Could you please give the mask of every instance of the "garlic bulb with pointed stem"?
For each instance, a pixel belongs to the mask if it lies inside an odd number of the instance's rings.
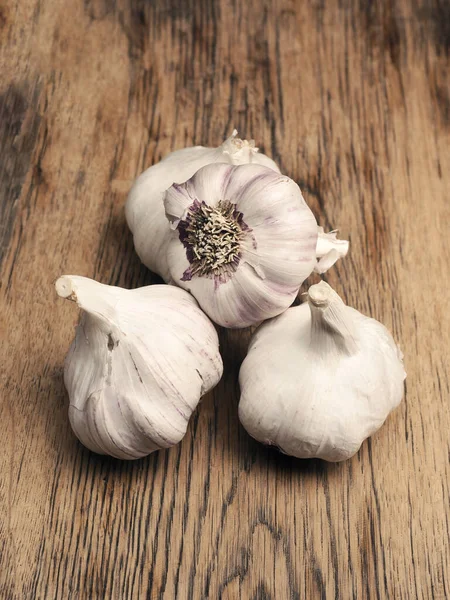
[[[159,449],[175,445],[183,438],[191,415],[202,396],[219,382],[223,369],[216,330],[189,294],[174,286],[156,285],[130,290],[101,284],[85,277],[68,275],[57,279],[56,289],[59,296],[75,301],[83,311],[72,346],[66,359],[64,377],[70,400],[69,417],[74,432],[84,445],[95,452],[123,459],[136,459]]]
[[[402,355],[387,329],[380,323],[347,306],[328,284],[322,282],[309,288],[307,303],[288,309],[285,313],[261,326],[252,337],[247,356],[242,364],[239,377],[241,392],[239,415],[241,422],[250,435],[261,442],[279,447],[284,453],[302,458],[318,457],[330,461],[339,461],[349,458],[358,451],[363,441],[381,427],[390,412],[400,404],[403,393],[405,374],[402,361]]]
[[[258,151],[253,140],[248,141],[237,138],[237,129],[219,148],[210,148],[201,146],[189,147],[173,152],[158,163],[150,167],[139,176],[133,185],[127,200],[125,210],[128,225],[133,234],[136,251],[144,264],[154,272],[160,275],[166,282],[170,282],[170,276],[167,264],[167,245],[169,238],[169,225],[165,216],[163,203],[164,193],[173,183],[182,183],[194,175],[196,171],[207,164],[216,163],[224,163],[236,165],[250,163],[260,164],[279,172],[276,162]]]
[[[225,327],[240,328],[255,324],[281,313],[291,305],[301,285],[317,265],[317,244],[319,232],[314,215],[305,202],[297,184],[289,178],[261,165],[241,165],[211,164],[202,168],[187,182],[180,185],[174,184],[166,193],[164,202],[167,216],[174,230],[167,247],[169,273],[171,281],[192,293],[208,316],[215,322]],[[321,230],[321,235],[325,237],[321,256],[325,256],[340,242]]]

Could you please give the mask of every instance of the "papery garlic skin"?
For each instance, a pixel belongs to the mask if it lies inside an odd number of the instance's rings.
[[[168,264],[172,282],[192,293],[208,316],[215,322],[225,327],[239,328],[248,326],[279,314],[291,305],[303,281],[310,275],[316,263],[317,225],[314,216],[304,200],[297,184],[289,178],[263,166],[255,165],[230,166],[225,164],[205,166],[184,184],[172,186],[167,192],[164,200],[167,215],[174,229],[168,247]],[[240,232],[235,235],[236,226]]]
[[[315,457],[334,462],[348,459],[358,451],[363,441],[381,427],[390,412],[398,406],[403,396],[405,373],[400,352],[387,329],[380,323],[345,305],[328,284],[322,282],[309,288],[307,303],[292,308],[258,328],[251,341],[248,353],[241,367],[239,378],[241,393],[239,408],[239,418],[250,435],[262,443],[276,446],[284,453],[301,458]]]
[[[74,300],[83,311],[73,342],[65,363],[64,377],[70,400],[69,417],[73,430],[82,443],[92,451],[122,459],[136,459],[162,448],[167,448],[178,443],[185,434],[188,422],[201,397],[219,382],[223,369],[216,330],[189,294],[172,286],[154,285],[132,290],[104,285],[87,278],[69,275],[61,277],[56,283],[57,293],[62,297]]]
[[[316,273],[321,274],[325,273],[330,268],[341,258],[345,257],[348,252],[349,246],[349,241],[337,239],[337,230],[325,233],[323,227],[318,227],[318,237],[316,249],[316,253],[318,261],[314,269]]]
[[[236,165],[249,163],[260,164],[279,172],[278,167],[274,161],[258,151],[253,141],[242,140],[236,137],[238,133],[235,129],[231,135],[219,148],[211,148],[200,146],[184,148],[171,153],[161,161],[147,169],[137,178],[130,191],[125,208],[127,223],[133,234],[136,251],[143,263],[150,269],[161,276],[166,282],[170,282],[170,275],[167,264],[167,246],[169,239],[169,225],[165,216],[163,203],[164,193],[172,184],[186,182],[199,168],[212,163],[224,163]]]

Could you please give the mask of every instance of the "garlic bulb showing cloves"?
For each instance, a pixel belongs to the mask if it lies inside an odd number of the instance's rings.
[[[401,402],[405,376],[401,354],[387,329],[380,323],[345,305],[328,284],[322,282],[309,288],[307,303],[291,308],[280,316],[262,325],[255,333],[240,371],[241,397],[239,407],[240,420],[250,435],[261,442],[279,447],[284,453],[301,458],[317,457],[330,461],[342,461],[356,453],[364,440],[375,432],[383,424],[389,413]]]
[[[219,148],[210,148],[199,146],[185,148],[171,153],[160,162],[152,166],[140,175],[132,187],[127,200],[125,210],[127,222],[133,234],[135,247],[140,258],[145,265],[163,278],[167,282],[171,281],[167,265],[166,250],[169,237],[169,225],[165,216],[163,203],[164,193],[174,182],[183,183],[202,167],[211,163],[224,163],[236,165],[250,163],[260,164],[279,172],[276,162],[258,151],[253,140],[248,141],[237,138],[237,132],[235,129],[231,135]]]
[[[222,326],[236,328],[248,326],[279,314],[291,305],[301,285],[316,266],[318,236],[319,232],[314,215],[306,204],[297,184],[289,178],[261,165],[230,166],[225,164],[212,164],[202,168],[186,183],[172,186],[166,193],[164,201],[167,215],[174,230],[167,249],[170,278],[173,283],[191,292],[211,319]],[[323,257],[341,241],[328,238],[320,229],[320,234],[326,238],[320,249]],[[348,242],[341,243],[348,248]]]
[[[190,417],[201,397],[218,383],[223,370],[216,330],[189,294],[174,286],[156,285],[130,290],[104,285],[87,278],[75,276],[62,276],[55,284],[59,296],[75,301],[83,311],[71,348],[66,360],[64,377],[70,400],[69,417],[73,430],[82,443],[95,452],[123,459],[136,459],[161,448],[166,448],[176,444],[183,438]]]

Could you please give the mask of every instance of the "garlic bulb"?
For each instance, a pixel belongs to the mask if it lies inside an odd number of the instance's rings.
[[[318,229],[314,215],[306,204],[296,183],[287,177],[261,165],[232,166],[224,164],[211,164],[200,169],[190,180],[180,185],[174,184],[166,193],[164,201],[167,215],[174,230],[168,245],[168,265],[171,281],[192,293],[202,308],[214,322],[226,327],[245,327],[279,314],[291,305],[301,285],[316,266]],[[321,230],[325,238],[321,252],[326,256],[337,243]]]
[[[401,401],[405,376],[401,354],[387,329],[380,323],[345,305],[328,284],[322,282],[309,288],[307,303],[291,308],[280,316],[262,325],[255,333],[240,371],[241,397],[239,407],[240,420],[250,435],[263,443],[279,447],[284,453],[302,458],[318,457],[330,461],[341,461],[355,454],[364,440],[381,426],[389,414]]]
[[[156,285],[130,290],[104,285],[87,278],[75,276],[62,276],[55,284],[59,296],[75,301],[83,311],[65,366],[65,382],[70,398],[69,417],[73,430],[82,443],[95,452],[123,459],[136,459],[159,449],[177,444],[184,436],[190,416],[198,404],[200,397],[216,385],[222,374],[222,365],[215,328],[198,307],[194,299],[181,289],[164,285]]]
[[[152,166],[140,175],[132,187],[127,200],[125,210],[128,225],[133,234],[136,251],[143,263],[154,272],[160,275],[167,282],[171,281],[167,265],[166,251],[169,238],[169,225],[165,216],[163,203],[164,193],[174,182],[183,183],[202,167],[211,163],[243,164],[248,163],[260,164],[279,172],[276,162],[258,151],[253,140],[248,141],[236,138],[238,131],[234,130],[231,136],[219,148],[210,148],[199,146],[185,148],[171,153],[160,162]]]

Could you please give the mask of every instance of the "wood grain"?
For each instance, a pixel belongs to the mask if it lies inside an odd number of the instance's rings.
[[[450,426],[449,341],[450,99],[449,87],[450,13],[448,0],[349,1],[237,0],[1,0],[0,186],[0,365],[0,597],[6,599],[219,599],[223,600],[368,599],[442,599],[450,597]],[[290,459],[255,443],[239,425],[237,373],[251,332],[220,332],[226,372],[220,385],[201,404],[181,445],[130,464],[94,455],[79,445],[69,428],[62,367],[77,318],[75,307],[56,298],[52,283],[61,273],[83,274],[111,284],[134,288],[157,280],[137,260],[122,209],[131,181],[140,171],[173,149],[192,144],[217,145],[235,126],[278,161],[283,171],[298,181],[322,226],[339,228],[351,240],[351,253],[326,278],[350,304],[388,325],[405,352],[408,375],[405,400],[379,433],[350,461],[336,465]]]

